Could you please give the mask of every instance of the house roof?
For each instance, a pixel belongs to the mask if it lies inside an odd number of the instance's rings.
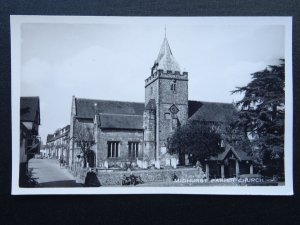
[[[47,137],[47,142],[46,140],[47,143],[53,141],[54,139],[54,135],[52,134],[48,134]]]
[[[65,136],[68,136],[70,131],[70,125],[68,125],[64,127],[60,129],[59,129],[53,134],[48,134],[47,137],[47,143],[53,141],[54,141]],[[66,131],[60,134],[61,129],[62,130],[65,129]]]
[[[144,110],[145,108],[144,103],[132,102],[115,101],[103,100],[87,99],[81,98],[77,98],[75,99],[76,109],[76,116],[80,118],[93,119],[95,114],[96,113],[115,114],[136,115],[143,115]]]
[[[39,97],[21,97],[20,100],[20,118],[21,122],[37,122],[38,125],[40,125],[40,112],[39,101]]]
[[[119,129],[137,129],[142,130],[143,128],[143,116],[141,115],[132,115],[108,114],[101,114],[103,113],[99,114],[99,124],[100,128],[105,128],[110,129],[108,128]]]
[[[234,116],[235,116],[237,111],[233,104],[229,103],[220,103],[210,102],[194,101],[190,101],[188,102],[189,108],[189,120],[192,121],[199,121],[214,122],[218,122],[227,123],[233,120]]]
[[[251,161],[252,159],[253,158],[244,151],[235,149],[231,146],[226,144],[225,151],[221,153],[216,156],[214,156],[210,157],[210,160],[215,161],[223,161],[230,152],[232,152],[236,157],[239,161],[244,161],[248,160]]]
[[[176,71],[180,72],[180,68],[179,65],[173,55],[168,42],[167,38],[165,37],[161,46],[161,48],[157,58],[155,61],[155,65],[157,65],[156,69],[158,70],[169,71],[175,72]]]

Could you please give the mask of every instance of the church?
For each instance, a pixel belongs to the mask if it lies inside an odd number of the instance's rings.
[[[122,167],[127,163],[133,163],[137,166],[143,168],[156,167],[154,168],[175,167],[181,165],[188,164],[187,156],[169,155],[167,147],[167,140],[175,131],[177,127],[182,125],[191,120],[227,123],[236,111],[234,104],[197,101],[192,101],[188,99],[188,84],[189,76],[187,71],[182,71],[172,52],[166,36],[165,36],[158,55],[151,69],[150,74],[145,80],[145,102],[131,102],[90,99],[80,98],[73,96],[71,110],[70,133],[70,163],[73,163],[80,152],[80,149],[77,144],[76,128],[78,124],[84,125],[85,128],[93,131],[93,142],[91,148],[94,156],[89,162],[90,165],[102,168],[118,167]],[[230,149],[226,152],[240,161],[251,160],[247,157],[241,158],[237,150]],[[224,160],[227,156],[222,156]],[[222,173],[224,177],[224,167]]]

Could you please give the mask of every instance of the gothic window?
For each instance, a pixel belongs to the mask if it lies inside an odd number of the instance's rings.
[[[107,142],[108,148],[108,152],[107,154],[109,158],[114,158],[119,157],[119,142],[113,141],[109,141]]]
[[[139,154],[139,142],[128,142],[128,154],[129,158],[137,158]]]

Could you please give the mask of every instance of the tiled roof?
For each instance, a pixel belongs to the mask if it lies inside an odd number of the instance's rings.
[[[226,145],[225,151],[221,153],[216,156],[214,156],[210,157],[210,160],[215,161],[223,161],[230,152],[232,152],[236,157],[239,161],[244,161],[248,160],[251,161],[252,159],[253,158],[244,151],[240,150],[237,150],[232,147],[233,146],[227,145]]]
[[[156,69],[158,70],[169,71],[175,72],[176,71],[180,72],[180,68],[179,65],[173,55],[168,42],[167,38],[165,37],[161,46],[161,48],[157,58],[155,62],[155,65],[157,65]]]
[[[233,104],[227,103],[202,102],[198,101],[190,101],[188,102],[189,106],[189,120],[196,121],[216,122],[220,122],[227,123],[233,120],[235,116],[237,111]]]
[[[54,134],[48,134],[47,137],[47,143],[53,141],[57,140],[58,139],[69,135],[70,129],[70,125],[68,125],[62,128],[57,130],[55,133],[57,133],[56,135]],[[62,130],[65,129],[67,130],[61,134],[59,134],[61,130]]]
[[[99,114],[99,122],[100,128],[124,129],[131,129],[142,130],[143,128],[143,116],[141,115],[131,115],[109,114]]]
[[[39,97],[21,97],[20,100],[20,120],[23,122],[37,122],[39,125],[40,123],[40,112],[39,101]]]
[[[81,98],[77,98],[75,99],[76,109],[76,116],[80,118],[88,118],[93,119],[96,112],[97,113],[116,114],[137,115],[143,115],[144,110],[145,108],[144,103],[133,102],[113,101],[103,100],[85,99]]]
[[[53,134],[48,134],[47,137],[47,142],[46,140],[47,143],[53,141],[54,139],[55,141],[54,136]]]

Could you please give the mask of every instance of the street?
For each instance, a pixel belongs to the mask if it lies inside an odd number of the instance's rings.
[[[67,169],[63,167],[61,167],[56,159],[31,159],[28,166],[30,171],[32,168],[32,176],[38,179],[36,179],[39,184],[39,187],[82,187],[82,184],[78,183],[76,183],[76,181],[73,175],[69,173]]]

